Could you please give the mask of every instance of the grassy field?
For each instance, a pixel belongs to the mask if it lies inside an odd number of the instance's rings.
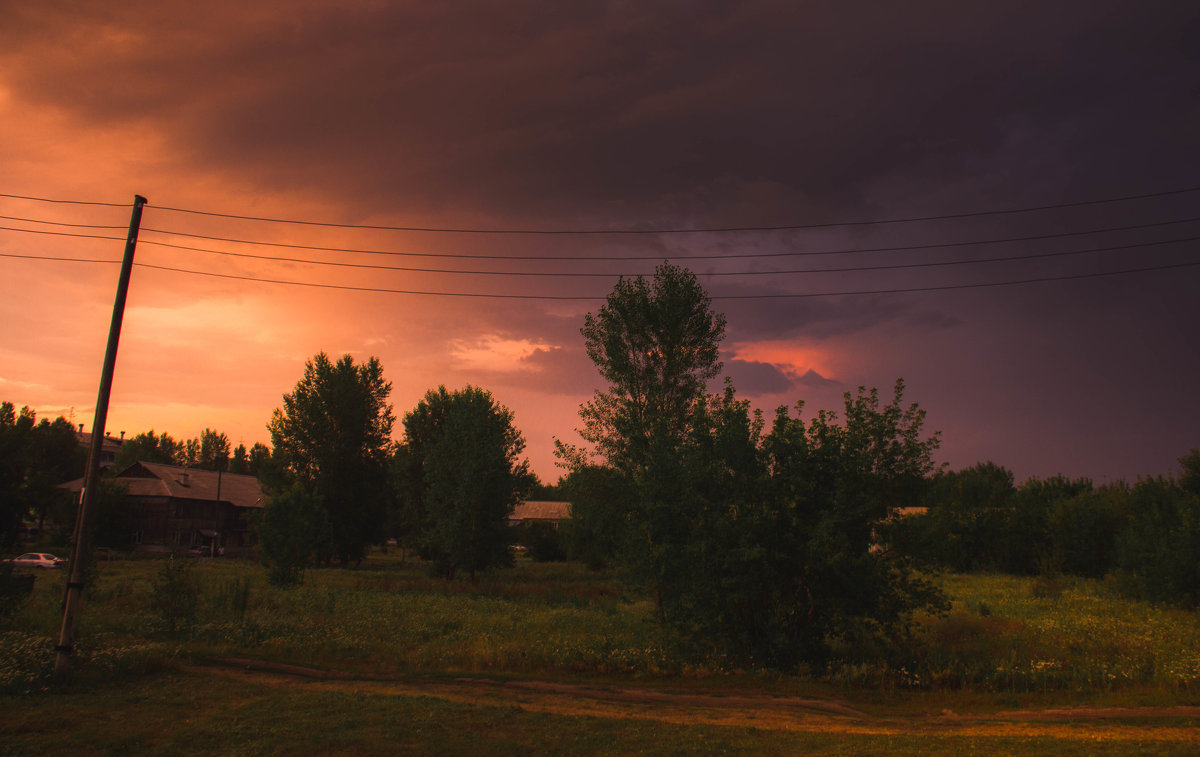
[[[1200,704],[1200,616],[1117,598],[1100,581],[952,575],[941,578],[955,605],[947,617],[921,619],[911,656],[887,663],[848,656],[822,675],[726,670],[716,661],[686,659],[653,619],[648,598],[627,592],[616,577],[571,564],[520,564],[475,583],[438,581],[394,555],[374,554],[362,568],[310,570],[303,586],[285,591],[268,586],[261,566],[239,561],[187,559],[183,579],[196,587],[194,615],[175,606],[175,633],[168,632],[172,614],[154,589],[163,583],[163,560],[117,560],[101,564],[79,625],[76,674],[69,685],[55,684],[49,674],[63,591],[63,573],[40,574],[32,598],[0,633],[0,752],[279,754],[305,749],[308,753],[671,753],[1195,754],[1197,709],[1165,710],[1171,706]],[[1066,707],[1093,708],[1047,718],[1024,711]],[[1094,708],[1156,707],[1152,728],[1139,713]]]

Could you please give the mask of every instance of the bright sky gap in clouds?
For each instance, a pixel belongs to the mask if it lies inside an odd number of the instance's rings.
[[[692,266],[730,320],[724,362],[739,391],[765,410],[804,399],[808,410],[838,407],[841,393],[862,384],[887,388],[901,375],[944,437],[941,458],[956,468],[989,458],[1025,475],[1090,475],[1098,480],[1173,472],[1176,458],[1200,443],[1198,249],[1200,98],[1195,6],[1100,0],[1086,7],[927,2],[873,8],[813,7],[762,0],[738,4],[454,4],[340,2],[235,4],[132,1],[114,8],[0,2],[0,216],[0,398],[89,422],[117,268],[54,259],[117,260],[128,221],[128,203],[80,206],[15,198],[148,198],[109,418],[113,431],[165,430],[183,437],[214,426],[247,443],[266,439],[265,422],[316,351],[382,359],[400,415],[434,385],[482,384],[513,409],[540,476],[555,479],[550,438],[571,438],[578,406],[599,382],[583,351],[578,327],[619,275],[649,274],[661,259]],[[630,231],[626,234],[440,234],[427,230]],[[338,224],[334,227],[265,223],[267,217]],[[167,209],[214,211],[247,218],[225,218]]]

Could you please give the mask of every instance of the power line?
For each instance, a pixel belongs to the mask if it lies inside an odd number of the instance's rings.
[[[929,292],[1020,285],[1033,283],[1078,280],[1176,269],[1200,266],[1200,260],[1108,271],[1038,277],[1015,280],[903,288],[810,293],[768,293],[737,295],[712,295],[711,300],[798,299],[807,298]],[[596,296],[533,295],[486,293],[472,293],[382,288],[263,278],[177,268],[144,263],[133,263],[137,267],[198,276],[311,288],[424,296],[494,299],[573,301],[593,301],[606,299],[606,295]],[[82,260],[0,253],[0,257],[76,262],[116,264],[120,261],[100,260]]]
[[[1106,198],[1013,208],[885,219],[778,225],[694,228],[542,229],[533,228],[517,229],[397,226],[354,224],[249,216],[156,205],[155,210],[250,221],[298,225],[367,230],[463,234],[528,235],[633,235],[787,231],[839,227],[853,227],[1015,214],[1038,211],[1080,207],[1176,195],[1200,191],[1200,186],[1179,189]]]
[[[856,247],[845,250],[829,250],[727,254],[708,254],[668,256],[579,256],[491,256],[487,254],[427,253],[377,250],[357,250],[347,247],[325,247],[218,238],[196,234],[188,234],[149,229],[144,231],[263,246],[327,252],[343,252],[398,257],[428,257],[450,259],[543,260],[564,260],[568,262],[603,260],[607,262],[627,262],[631,260],[718,260],[764,258],[833,256],[837,254],[858,254],[880,252],[910,252],[920,250],[945,250],[956,247],[969,247],[1055,239],[1169,226],[1200,221],[1200,216],[1172,221],[1163,221],[1050,234],[1036,234],[1001,238],[886,247]],[[403,271],[449,272],[453,274],[518,275],[500,271],[457,271],[350,264],[300,258],[284,258],[228,251],[143,239],[141,244],[224,256],[265,260],[278,260],[285,263],[309,263],[315,265],[340,265],[349,268],[368,268]],[[46,229],[26,229],[15,227],[0,227],[5,232],[65,236],[69,238],[120,241],[120,236],[66,232],[52,232]],[[565,274],[545,274],[549,276],[565,276]],[[607,276],[611,274],[591,274],[595,276]],[[1097,250],[1110,250],[1109,246]]]
[[[1165,270],[1187,267],[1200,266],[1200,261],[1188,262],[1093,273],[1031,278],[1021,280],[923,287],[819,293],[782,293],[747,295],[713,295],[711,300],[748,299],[786,299],[921,292],[1017,285],[1041,282],[1073,280]],[[369,292],[454,297],[570,301],[593,301],[606,299],[607,295],[597,296],[519,295],[513,294],[438,292],[406,290],[261,279],[224,274],[192,271],[142,263],[142,267],[175,272],[287,285]]]
[[[27,229],[12,227],[0,226],[0,230],[46,235],[104,240],[123,241],[125,237],[77,233],[73,232],[61,232],[37,229]]]
[[[667,257],[678,260],[748,259],[757,258],[814,256],[936,249],[1041,240],[1170,226],[1200,221],[1200,216],[1174,220],[1056,233],[953,242],[898,246],[811,251],[797,251],[762,253],[681,254],[669,256],[657,255],[592,255],[588,256],[433,253],[370,249],[345,248],[261,241],[187,233],[145,227],[142,231],[214,241],[289,249],[407,257],[423,257],[451,259],[531,260],[536,261],[616,261],[661,260]],[[146,241],[147,244],[201,252],[218,253],[222,251],[163,242]]]
[[[85,201],[62,199],[38,197],[4,193],[0,193],[1,197],[50,203],[113,207],[129,208],[131,204],[125,203],[116,203],[92,201]]]
[[[711,272],[697,272],[697,276],[744,276],[894,270],[1040,259],[1200,241],[1200,235],[1182,238],[1099,247],[1078,250],[1047,252],[952,261],[944,261],[803,269]],[[143,244],[155,244],[209,254],[246,259],[305,264],[344,268],[453,275],[570,278],[600,277],[605,278],[642,276],[646,273],[517,271],[443,269],[356,263],[270,256],[180,246],[141,240]]]
[[[24,217],[0,215],[0,219],[66,227],[104,229],[124,229],[127,227],[119,225],[108,225],[86,224],[63,222],[43,220]]]
[[[118,264],[122,261],[116,260],[81,258],[69,258],[50,256],[29,255],[12,253],[0,253],[0,257],[21,259],[62,262],[89,263]]]

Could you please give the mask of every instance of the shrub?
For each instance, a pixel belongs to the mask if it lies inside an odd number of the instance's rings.
[[[1200,552],[1200,498],[1184,490],[1174,480],[1158,477],[1140,480],[1129,493],[1129,506],[1132,516],[1116,541],[1116,583],[1123,591],[1132,596],[1153,601],[1179,603],[1194,607],[1200,606],[1200,565],[1195,558]]]
[[[525,544],[532,559],[539,562],[557,562],[565,560],[567,556],[562,535],[559,528],[551,523],[534,521],[528,525]]]
[[[268,567],[268,580],[274,586],[288,586],[300,582],[304,568],[312,563],[319,552],[330,553],[330,529],[328,515],[318,495],[308,490],[301,483],[270,498],[260,515],[257,527],[262,561]]]

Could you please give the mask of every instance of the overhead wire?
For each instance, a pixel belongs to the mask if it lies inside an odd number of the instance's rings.
[[[789,292],[730,295],[710,295],[711,300],[795,299],[924,292],[1008,286],[1044,282],[1055,282],[1168,270],[1200,266],[1200,261],[1181,262],[1108,271],[1034,277],[1014,280],[899,288],[826,292],[793,293]],[[370,287],[276,279],[184,269],[135,261],[134,267],[208,277],[311,288],[427,296],[530,300],[575,301],[594,301],[606,299],[606,295],[543,295],[453,292]],[[116,260],[77,259],[0,253],[0,257],[71,262],[119,264]]]
[[[1164,221],[1016,237],[887,247],[722,255],[588,256],[503,256],[408,252],[325,247],[245,240],[147,228],[145,232],[254,245],[321,251],[434,257],[585,261],[597,260],[738,259],[815,255],[829,255],[924,250],[1031,241],[1153,228],[1199,221],[1194,217]],[[825,273],[841,273],[928,268],[1050,258],[1194,242],[1200,237],[1184,237],[1074,250],[1034,253],[963,260],[784,270],[701,272],[699,276],[747,276]],[[463,270],[376,265],[259,255],[181,245],[142,238],[141,244],[226,256],[280,262],[404,272],[456,275],[548,277],[605,277],[645,275],[589,272],[505,271]],[[1109,276],[1194,266],[1200,262],[1184,262],[1111,271],[1082,273],[1004,281],[907,288],[808,293],[762,293],[754,295],[714,295],[711,299],[769,299],[840,296],[948,290]],[[462,297],[491,297],[501,299],[596,300],[603,297],[556,295],[530,295],[407,290],[273,279],[194,270],[138,262],[139,267],[180,273],[294,286],[418,295]],[[1025,212],[1167,196],[1200,190],[1200,187],[1112,198],[1015,209],[864,222],[878,224]],[[121,240],[125,237],[4,226],[0,230],[84,239]],[[0,257],[79,263],[114,263],[118,261],[0,253]],[[69,223],[13,216],[0,216],[9,220],[78,228],[118,229],[123,227]],[[111,203],[58,200],[0,193],[0,197],[92,205],[116,205]],[[407,230],[400,227],[372,227],[300,221],[306,225]],[[712,231],[777,230],[784,227],[743,227],[739,229],[708,229]],[[857,221],[785,228],[795,229],[861,224]],[[660,229],[659,234],[698,230]],[[280,219],[237,218],[290,223]],[[228,216],[194,211],[204,215]]]
[[[1055,233],[952,242],[899,246],[826,250],[797,250],[763,253],[678,254],[669,256],[676,260],[703,260],[814,256],[937,249],[1050,239],[1153,228],[1200,221],[1200,216],[1180,219]],[[224,242],[289,249],[389,256],[465,259],[537,261],[611,261],[662,260],[664,255],[522,255],[435,253],[334,247],[263,241],[196,234],[144,227],[141,232],[155,233]],[[149,244],[202,252],[221,252],[210,249],[144,239]]]
[[[692,228],[631,228],[601,229],[473,228],[398,226],[354,224],[249,216],[162,206],[154,206],[156,210],[251,221],[336,228],[458,234],[577,235],[621,235],[678,234],[786,231],[841,227],[854,227],[1004,215],[1087,206],[1176,195],[1200,191],[1200,186],[1116,197],[1012,208],[884,219],[828,222],[819,223]]]
[[[1200,241],[1200,236],[1187,237],[1090,248],[1080,250],[1058,251],[962,260],[856,266],[833,268],[771,269],[740,271],[695,272],[699,276],[715,277],[728,276],[748,276],[894,270],[1002,262],[1051,258]],[[239,258],[346,268],[454,275],[526,277],[593,278],[635,277],[644,273],[577,271],[558,272],[550,271],[512,271],[441,269],[288,258],[194,248],[185,248],[200,252]],[[676,259],[665,255],[657,260]]]
[[[251,216],[166,206],[147,205],[155,210],[230,219],[331,228],[462,234],[601,235],[679,234],[784,231],[840,227],[868,226],[1005,215],[1106,204],[1200,192],[1199,186],[1153,192],[1067,202],[998,209],[880,219],[823,222],[819,223],[688,228],[677,227],[586,229],[427,227],[356,224]],[[128,207],[127,204],[47,198],[4,193],[0,193],[0,197],[12,198],[42,202],[117,207]]]

